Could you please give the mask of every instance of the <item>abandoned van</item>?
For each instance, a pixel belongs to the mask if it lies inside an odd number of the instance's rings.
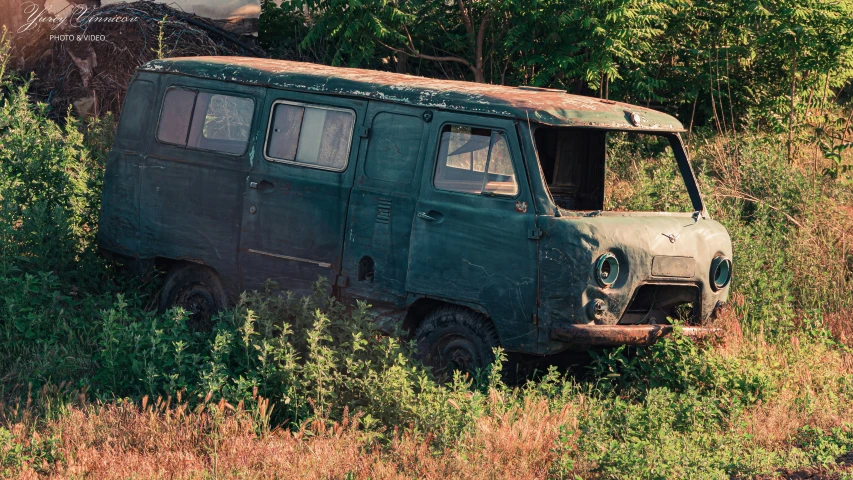
[[[679,135],[685,128],[673,117],[650,109],[547,89],[444,81],[397,74],[255,58],[199,57],[150,61],[138,69],[130,85],[105,176],[99,238],[101,248],[113,257],[155,265],[168,271],[160,297],[160,309],[182,305],[196,322],[208,322],[213,313],[234,303],[242,291],[260,288],[268,278],[285,290],[307,293],[320,275],[329,279],[331,293],[344,300],[366,299],[382,326],[398,325],[411,334],[427,364],[471,370],[489,364],[493,347],[540,356],[596,346],[649,345],[672,330],[671,319],[684,321],[686,334],[699,335],[727,298],[732,274],[732,245],[726,229],[708,216]],[[677,212],[629,211],[634,193],[629,185],[607,182],[607,171],[636,145],[668,157],[679,192],[651,192],[684,198]]]

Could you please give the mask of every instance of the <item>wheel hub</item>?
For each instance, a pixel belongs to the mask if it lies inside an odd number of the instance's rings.
[[[438,370],[443,374],[451,375],[455,369],[473,376],[477,368],[480,367],[481,360],[477,355],[475,346],[469,339],[454,335],[443,338],[436,346],[435,352],[438,362]]]
[[[200,331],[209,331],[212,327],[212,320],[213,314],[216,310],[216,306],[214,294],[206,285],[200,284],[194,284],[184,287],[178,294],[175,301],[175,305],[181,307],[189,313],[187,324],[191,330]]]

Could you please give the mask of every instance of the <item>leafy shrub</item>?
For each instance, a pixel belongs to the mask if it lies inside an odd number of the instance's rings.
[[[95,268],[85,272],[79,270],[83,256],[91,256],[95,248],[94,241],[100,205],[100,184],[102,180],[103,155],[92,155],[78,122],[69,116],[63,127],[48,119],[46,105],[32,105],[27,96],[28,83],[16,86],[0,107],[0,134],[0,248],[3,252],[0,267],[3,271],[34,272],[53,271],[63,276],[70,275],[69,280],[79,284],[101,277]],[[112,121],[108,119],[89,126],[89,133],[105,142],[112,136]]]
[[[16,442],[14,436],[8,429],[0,427],[0,476],[11,478],[13,472],[19,471],[24,465],[32,467],[37,473],[47,473],[54,464],[64,460],[58,448],[58,439],[50,437],[42,438],[37,435],[26,443]]]
[[[741,408],[772,397],[776,384],[773,372],[760,362],[756,362],[747,354],[735,359],[722,357],[716,350],[699,348],[692,339],[682,336],[677,330],[672,335],[649,347],[621,347],[594,354],[594,361],[590,367],[594,378],[602,379],[600,385],[603,391],[615,391],[620,394],[644,399],[653,391],[660,389],[680,394],[709,397],[720,401],[718,409]]]
[[[849,423],[842,426],[833,428],[826,432],[823,428],[806,425],[800,429],[795,440],[795,445],[803,450],[809,457],[811,463],[821,465],[833,463],[841,456],[853,451],[853,424]]]
[[[827,464],[852,446],[849,425],[853,392],[848,349],[823,322],[826,312],[841,316],[849,304],[844,222],[839,217],[851,200],[840,178],[817,178],[804,168],[791,168],[776,136],[697,137],[695,163],[710,210],[731,231],[735,248],[734,299],[734,320],[744,322],[744,340],[738,346],[699,346],[678,334],[649,348],[599,351],[586,378],[568,377],[553,366],[536,381],[513,389],[501,382],[499,362],[477,379],[457,377],[443,386],[408,356],[409,346],[375,331],[366,305],[346,306],[326,297],[322,282],[305,298],[270,290],[245,294],[235,308],[220,314],[211,332],[189,331],[185,312],[176,309],[159,316],[148,308],[158,284],[115,275],[115,268],[96,255],[94,242],[103,160],[113,130],[109,120],[85,126],[70,120],[61,127],[26,100],[27,84],[2,82],[5,87],[0,122],[0,382],[0,474],[11,477],[33,469],[54,475],[66,459],[53,434],[34,436],[53,420],[71,418],[69,403],[106,402],[103,412],[119,409],[108,436],[131,435],[114,426],[134,422],[140,432],[160,418],[181,419],[172,430],[186,432],[188,425],[204,425],[189,448],[214,466],[229,411],[236,411],[245,440],[246,416],[256,437],[269,440],[271,428],[282,426],[289,441],[300,442],[312,435],[337,435],[345,425],[359,433],[356,451],[388,453],[401,471],[492,474],[512,455],[545,463],[521,471],[550,471],[553,476],[653,478],[746,476],[770,472],[776,467]],[[636,193],[618,200],[653,209],[669,209],[679,179],[653,148],[631,151],[623,143],[623,154],[610,170]],[[450,455],[458,463],[489,462],[490,470],[455,470],[433,463]],[[631,154],[653,159],[645,170],[631,172]],[[773,429],[775,441],[757,442],[753,432]],[[92,451],[112,447],[98,438]],[[145,410],[148,399],[158,410]]]

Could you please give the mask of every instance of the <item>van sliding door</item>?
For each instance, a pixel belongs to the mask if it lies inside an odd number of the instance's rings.
[[[421,107],[413,107],[372,101],[368,109],[367,118],[369,133],[366,142],[362,142],[354,187],[351,194],[342,275],[346,277],[346,295],[369,300],[372,305],[381,307],[383,303],[399,308],[406,308],[407,293],[405,287],[411,229],[420,183],[423,154],[429,135],[429,125],[424,119],[431,119],[433,112]]]
[[[313,283],[321,276],[334,283],[341,267],[341,258],[347,209],[367,102],[355,100],[275,90],[270,89],[267,96],[263,126],[257,140],[250,173],[246,179],[246,193],[243,204],[240,250],[240,263],[244,290],[261,288],[266,279],[273,280],[283,289],[303,294],[309,294]]]

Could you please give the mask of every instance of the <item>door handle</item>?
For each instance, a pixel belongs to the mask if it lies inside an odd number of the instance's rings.
[[[249,182],[249,188],[258,190],[261,192],[268,192],[274,190],[276,184],[265,180],[258,182]]]
[[[434,221],[437,219],[427,214],[429,213],[426,212],[418,212],[416,217],[429,221]]]
[[[418,216],[421,220],[425,220],[429,222],[433,222],[437,220],[436,218],[429,214],[433,212],[426,213],[428,212],[418,212]]]

